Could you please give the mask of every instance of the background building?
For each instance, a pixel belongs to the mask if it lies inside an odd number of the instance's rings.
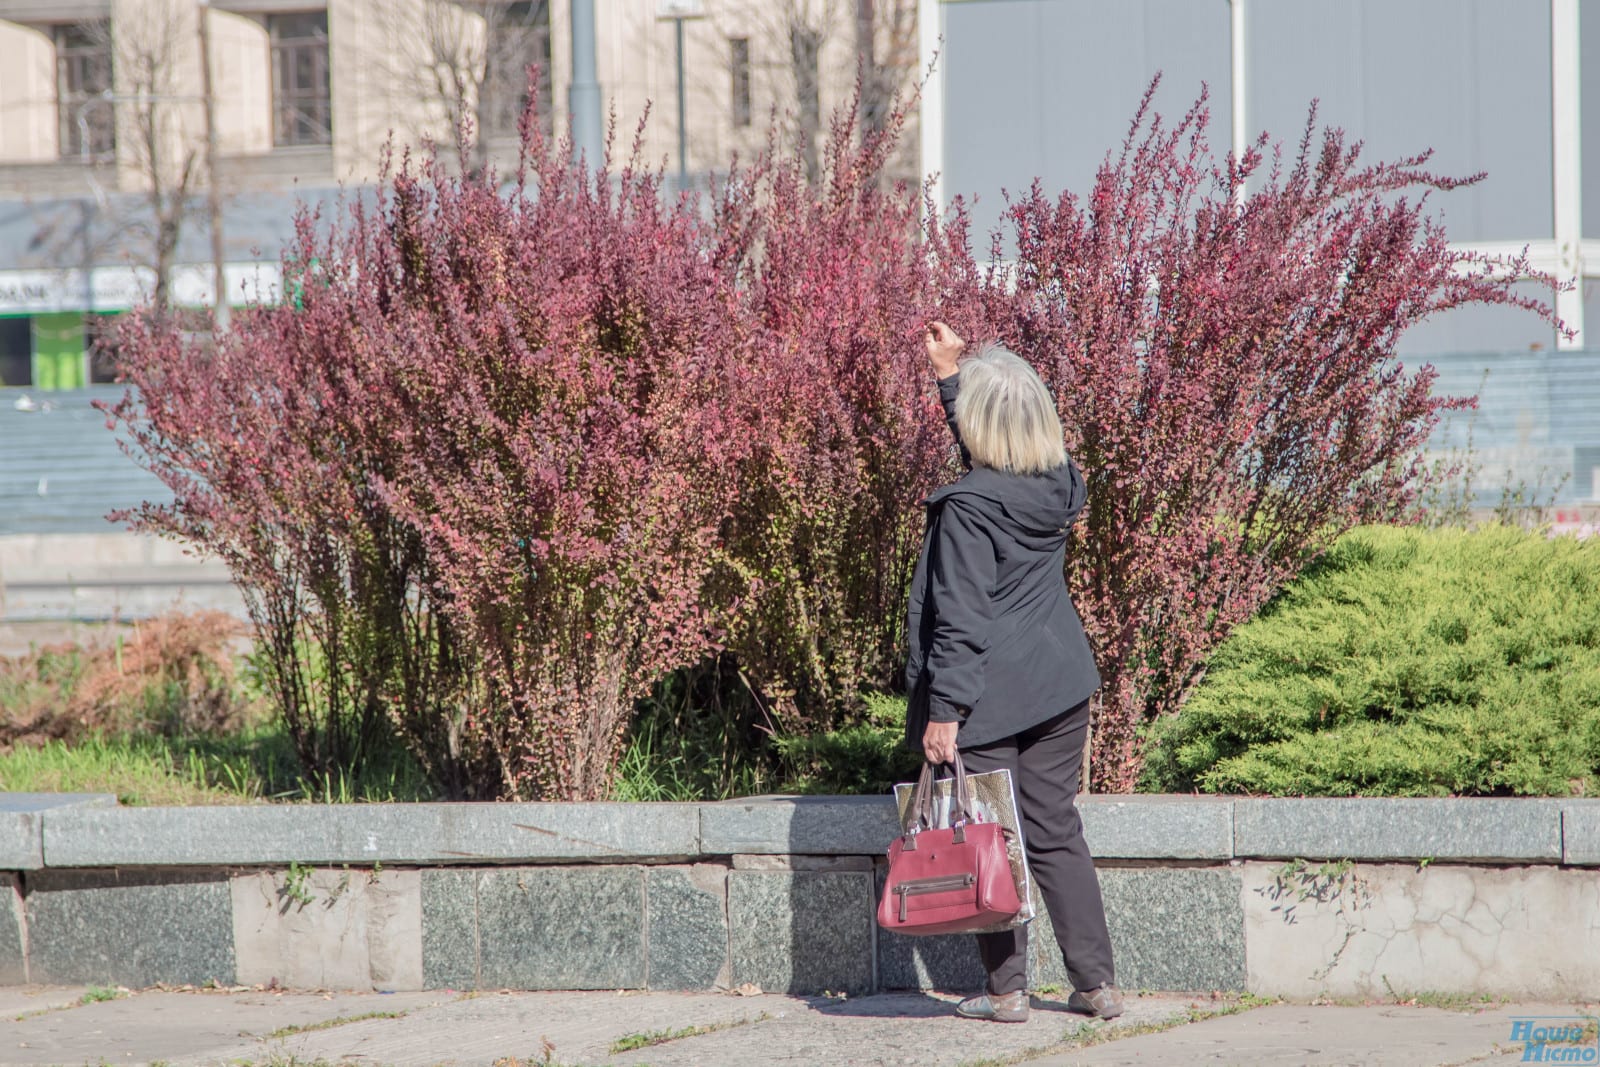
[[[985,231],[999,217],[1005,189],[1022,190],[1038,175],[1047,190],[1086,189],[1105,154],[1122,142],[1141,96],[1157,71],[1164,74],[1155,107],[1179,115],[1208,87],[1213,148],[1219,154],[1253,141],[1263,129],[1293,150],[1315,99],[1319,124],[1343,127],[1371,161],[1400,159],[1434,148],[1430,169],[1451,177],[1486,172],[1483,182],[1431,198],[1453,242],[1493,252],[1513,253],[1527,247],[1537,268],[1573,282],[1574,291],[1556,296],[1531,284],[1528,290],[1552,302],[1576,335],[1567,339],[1532,315],[1503,308],[1464,308],[1433,319],[1403,337],[1401,356],[1435,363],[1444,392],[1480,395],[1480,412],[1446,427],[1433,442],[1442,450],[1466,446],[1468,432],[1482,468],[1475,487],[1480,504],[1521,483],[1565,503],[1600,501],[1600,350],[1589,338],[1600,329],[1600,5],[1590,0],[920,0],[923,57],[943,48],[923,102],[922,161],[944,196],[976,194],[975,227]]]
[[[225,282],[231,303],[271,294],[297,199],[327,207],[339,190],[376,181],[386,143],[448,142],[464,118],[477,130],[471,164],[513,166],[530,65],[543,69],[539,106],[546,130],[567,130],[571,58],[571,4],[558,0],[0,0],[0,292],[0,385],[68,389],[108,377],[88,354],[101,316],[127,309],[164,287],[177,306],[210,305],[214,286],[208,195],[214,180],[221,208]],[[598,78],[603,106],[615,116],[617,153],[625,155],[648,108],[641,155],[676,180],[679,164],[677,28],[661,11],[702,11],[684,22],[685,172],[695,182],[762,148],[773,120],[815,160],[828,114],[853,91],[859,59],[876,114],[885,96],[907,84],[916,60],[916,0],[719,0],[661,5],[650,0],[600,0],[596,4]],[[208,165],[202,50],[207,47],[215,111],[212,166]],[[914,134],[905,156],[905,175],[917,175]]]
[[[1320,121],[1345,127],[1376,160],[1434,148],[1440,173],[1488,172],[1482,184],[1433,199],[1455,241],[1498,252],[1529,248],[1539,266],[1578,283],[1559,310],[1579,334],[1569,342],[1532,317],[1499,309],[1462,309],[1410,332],[1401,354],[1438,365],[1442,391],[1480,394],[1480,411],[1441,429],[1434,442],[1443,453],[1471,442],[1478,456],[1477,502],[1491,505],[1509,485],[1570,505],[1600,503],[1600,364],[1585,338],[1600,322],[1600,141],[1600,0],[806,0],[593,0],[599,95],[625,149],[648,106],[641,154],[676,182],[679,148],[677,15],[683,20],[684,172],[695,183],[764,146],[770,122],[815,161],[830,111],[849,98],[861,69],[869,122],[937,58],[899,166],[903,176],[933,178],[939,196],[976,195],[979,228],[997,219],[1003,192],[1040,177],[1048,188],[1084,188],[1107,151],[1118,143],[1150,77],[1165,72],[1157,108],[1180,112],[1208,85],[1219,150],[1263,131],[1292,142],[1317,98]],[[215,268],[208,194],[219,193],[224,284],[233,304],[277,293],[277,259],[298,200],[324,207],[376,180],[386,141],[444,140],[464,117],[479,130],[470,165],[511,162],[529,63],[546,70],[539,107],[549,131],[568,128],[574,0],[0,0],[0,380],[6,403],[59,416],[0,423],[0,531],[103,528],[106,507],[161,492],[133,476],[94,416],[59,418],[77,394],[49,393],[108,380],[111,366],[90,356],[109,318],[163,289],[177,307],[212,303]],[[215,136],[207,146],[202,25],[208,42]]]

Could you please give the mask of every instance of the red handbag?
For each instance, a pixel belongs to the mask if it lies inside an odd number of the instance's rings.
[[[949,828],[933,829],[933,763],[923,764],[905,831],[888,848],[888,872],[878,910],[878,925],[894,932],[911,935],[949,934],[982,929],[1014,917],[1021,907],[1003,833],[999,823],[977,821],[974,815],[966,774],[958,753],[953,764],[955,775],[954,807]]]

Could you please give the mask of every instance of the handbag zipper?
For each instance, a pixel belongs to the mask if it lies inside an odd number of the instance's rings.
[[[899,922],[907,922],[907,903],[909,896],[952,891],[967,888],[973,885],[976,880],[974,873],[968,872],[958,875],[942,876],[910,880],[898,883],[892,891],[899,895]]]

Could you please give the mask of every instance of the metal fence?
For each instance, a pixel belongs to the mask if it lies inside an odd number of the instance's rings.
[[[1432,455],[1460,459],[1470,467],[1472,504],[1493,508],[1510,492],[1526,502],[1563,505],[1600,504],[1600,348],[1591,350],[1456,354],[1424,357],[1440,371],[1435,388],[1441,394],[1479,396],[1478,410],[1457,413],[1440,425],[1429,447]],[[110,510],[171,499],[166,487],[126,457],[91,400],[121,396],[120,387],[98,387],[84,390],[31,394],[20,411],[18,390],[0,390],[0,535],[26,533],[109,532],[115,528],[104,518]]]

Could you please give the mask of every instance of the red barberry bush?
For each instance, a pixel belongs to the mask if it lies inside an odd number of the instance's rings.
[[[1314,108],[1297,149],[1264,155],[1265,135],[1239,159],[1213,160],[1206,134],[1209,116],[1205,95],[1173,126],[1151,111],[1152,82],[1121,150],[1107,157],[1086,195],[1050,195],[1037,183],[1005,213],[1015,261],[971,294],[988,328],[1030,359],[1056,393],[1071,453],[1086,473],[1090,503],[1069,544],[1068,578],[1103,674],[1092,781],[1103,791],[1131,791],[1141,769],[1141,727],[1178,708],[1201,676],[1212,648],[1343,532],[1360,523],[1403,520],[1427,478],[1419,453],[1441,413],[1472,401],[1433,395],[1431,365],[1404,365],[1394,354],[1403,331],[1430,315],[1469,303],[1514,305],[1555,320],[1549,308],[1516,291],[1514,282],[1535,275],[1524,258],[1504,264],[1449,248],[1443,228],[1428,214],[1427,194],[1479,180],[1443,178],[1426,170],[1429,153],[1387,164],[1368,164],[1338,129],[1316,130]]]
[[[447,795],[590,799],[605,795],[634,699],[654,679],[705,654],[714,629],[709,577],[720,558],[715,539],[733,498],[740,436],[727,427],[728,362],[738,356],[736,307],[692,203],[667,203],[655,175],[625,167],[613,183],[569,162],[569,146],[550,144],[525,121],[523,169],[509,190],[492,173],[463,177],[435,157],[402,166],[373,202],[355,200],[330,227],[304,217],[284,266],[317,264],[295,304],[250,310],[211,352],[151,317],[141,318],[127,336],[128,397],[114,409],[137,453],[176,493],[171,506],[143,508],[138,524],[186,539],[228,561],[267,646],[273,684],[302,757],[313,769],[355,761],[386,727],[404,739]]]
[[[769,151],[748,168],[734,170],[714,205],[719,241],[716,255],[738,294],[746,328],[741,366],[742,420],[754,445],[741,471],[738,501],[730,526],[730,550],[747,584],[742,610],[731,619],[728,646],[782,729],[803,734],[860,717],[866,694],[894,686],[904,663],[906,596],[922,533],[921,498],[953,474],[951,442],[932,392],[920,335],[941,298],[948,261],[928,255],[921,238],[921,189],[880,180],[904,125],[905,105],[893,107],[880,128],[863,132],[854,102],[836,114],[825,144],[820,182],[810,182],[802,158]]]

